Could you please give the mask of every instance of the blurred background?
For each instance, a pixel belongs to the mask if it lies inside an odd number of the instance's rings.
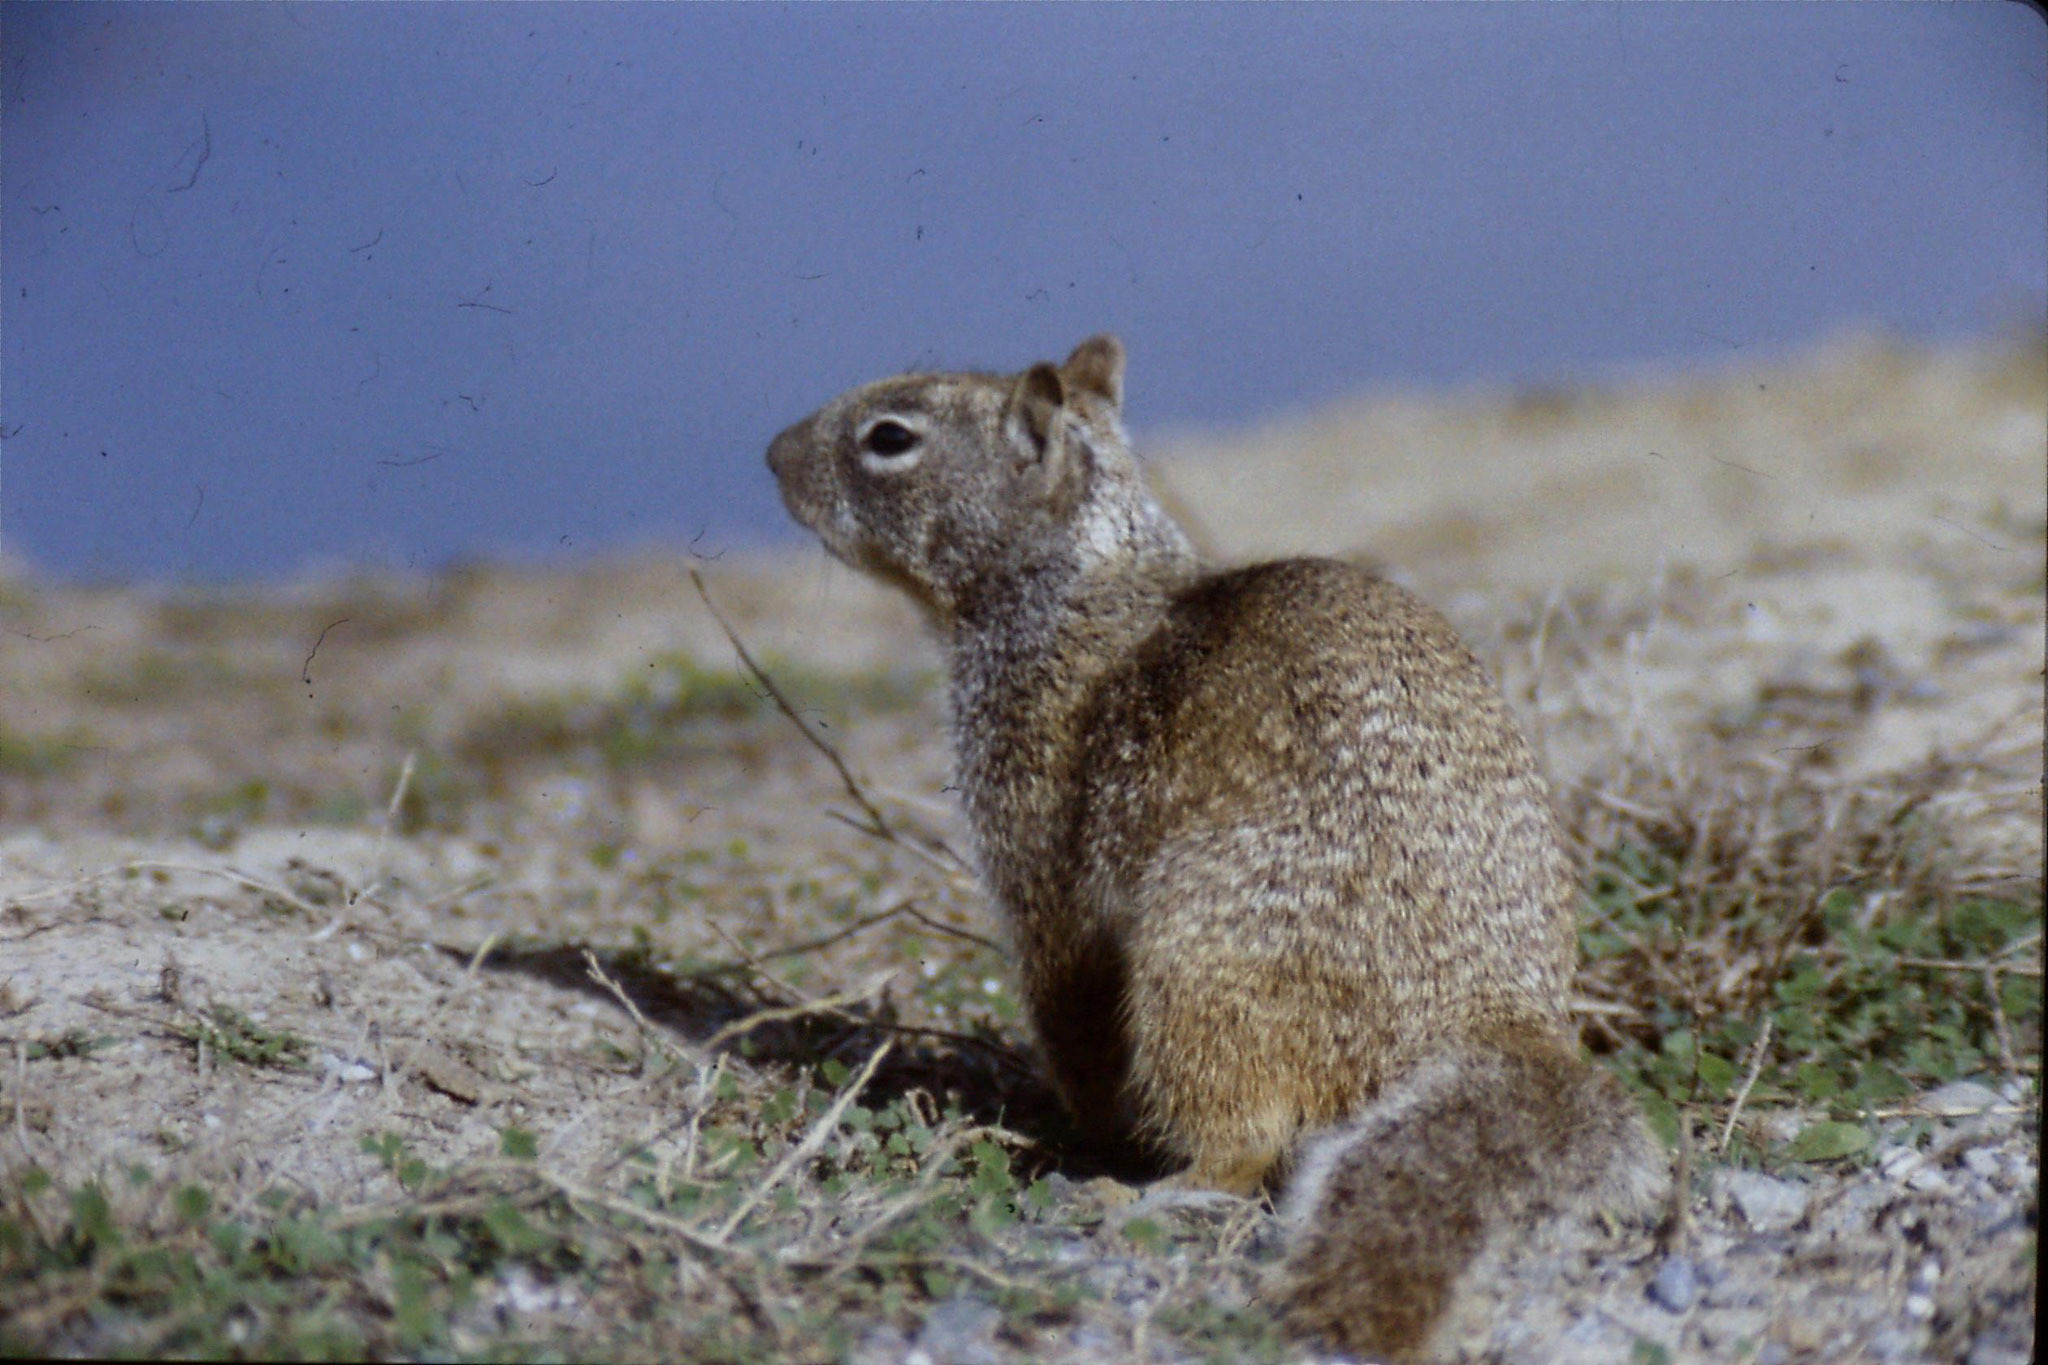
[[[2024,4],[1449,6],[11,5],[0,8],[0,438],[0,552],[39,575],[69,581],[267,580],[354,566],[423,570],[478,557],[551,562],[653,544],[715,550],[795,540],[759,456],[771,434],[847,385],[907,367],[1017,367],[1110,328],[1131,348],[1130,419],[1139,437],[1305,411],[1364,389],[1551,386],[1793,355],[1853,328],[1933,345],[2040,332],[2048,305],[2048,45],[2039,13]]]

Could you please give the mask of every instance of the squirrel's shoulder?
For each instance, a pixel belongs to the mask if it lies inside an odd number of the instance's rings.
[[[1381,610],[1404,611],[1412,606],[1428,611],[1414,596],[1368,567],[1337,559],[1305,556],[1269,560],[1236,567],[1214,569],[1201,574],[1177,596],[1176,610],[1198,614],[1257,616],[1277,611],[1308,615],[1322,613],[1345,615]]]
[[[1407,589],[1368,568],[1336,559],[1301,556],[1206,572],[1178,592],[1169,604],[1160,644],[1245,650],[1308,664],[1361,653],[1374,663],[1397,653],[1413,664],[1463,670],[1473,666],[1472,656],[1449,623],[1437,611]]]
[[[1097,688],[1084,727],[1106,751],[1138,735],[1149,761],[1208,763],[1229,752],[1273,749],[1282,733],[1295,737],[1286,746],[1348,743],[1368,715],[1400,730],[1405,742],[1477,745],[1489,750],[1512,741],[1509,721],[1483,666],[1444,618],[1411,592],[1367,568],[1337,560],[1296,557],[1206,573],[1174,593],[1159,624]]]

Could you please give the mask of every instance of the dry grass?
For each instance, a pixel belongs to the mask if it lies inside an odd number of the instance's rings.
[[[1743,756],[1711,744],[1679,766],[1626,761],[1572,790],[1569,818],[1595,870],[1581,991],[1610,1007],[1588,1017],[1590,1033],[1625,1051],[1658,1048],[1684,1033],[1700,1048],[1684,1098],[1727,1101],[1732,1064],[1746,1056],[1765,1078],[1750,1102],[1827,1104],[1859,1117],[1962,1074],[1998,1074],[2014,1080],[2038,1078],[2042,901],[2039,865],[2004,856],[1958,857],[1968,841],[1956,832],[1994,813],[2019,814],[2039,795],[2025,774],[2037,750],[1992,733],[1960,755],[1937,754],[1894,773],[1845,779],[1803,757]]]

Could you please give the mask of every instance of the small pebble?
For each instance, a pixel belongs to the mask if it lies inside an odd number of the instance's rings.
[[[947,1300],[931,1310],[918,1333],[916,1350],[945,1365],[999,1365],[999,1356],[994,1339],[1002,1314],[994,1305],[971,1296],[961,1295]]]
[[[1083,1323],[1072,1330],[1069,1341],[1077,1358],[1090,1358],[1113,1359],[1125,1343],[1102,1327],[1093,1324]]]
[[[846,1357],[847,1365],[906,1365],[913,1352],[909,1341],[902,1332],[887,1324],[881,1324],[864,1333],[854,1350]]]
[[[1649,1297],[1660,1306],[1673,1313],[1682,1313],[1689,1309],[1697,1299],[1699,1288],[1698,1269],[1688,1257],[1673,1255],[1663,1261],[1648,1288]]]
[[[1943,1267],[1936,1256],[1925,1256],[1918,1264],[1909,1283],[1909,1287],[1915,1291],[1931,1293],[1941,1276]]]
[[[1810,1195],[1804,1186],[1795,1182],[1751,1171],[1729,1171],[1723,1178],[1724,1188],[1750,1227],[1761,1232],[1779,1231],[1790,1228],[1804,1216]]]
[[[1635,1335],[1614,1319],[1604,1314],[1589,1313],[1579,1317],[1564,1330],[1559,1339],[1564,1349],[1558,1353],[1561,1359],[1587,1360],[1624,1359],[1636,1342]]]
[[[1798,1134],[1811,1120],[1811,1116],[1796,1109],[1767,1112],[1756,1121],[1757,1130],[1772,1143],[1786,1143],[1795,1139]]]
[[[1925,1164],[1925,1158],[1913,1148],[1903,1145],[1881,1144],[1876,1148],[1877,1167],[1888,1177],[1895,1180],[1902,1180],[1914,1170]]]
[[[1917,1192],[1945,1196],[1954,1193],[1954,1187],[1939,1169],[1932,1165],[1924,1163],[1908,1172],[1904,1181],[1908,1187]]]
[[[1894,1326],[1888,1326],[1879,1329],[1870,1339],[1867,1348],[1871,1356],[1880,1361],[1896,1361],[1922,1357],[1922,1331]]]
[[[378,1074],[376,1070],[360,1062],[344,1059],[332,1053],[323,1053],[320,1058],[320,1065],[323,1072],[334,1077],[340,1082],[346,1084],[356,1084],[375,1079]]]
[[[1958,1117],[1976,1114],[2001,1102],[1998,1093],[1986,1086],[1972,1081],[1955,1081],[1942,1086],[1922,1097],[1919,1107],[1936,1115]]]
[[[2027,1344],[2000,1339],[1992,1333],[1987,1332],[1974,1342],[1966,1358],[1965,1365],[2028,1365],[2033,1357]]]
[[[1973,1147],[1964,1151],[1960,1158],[1962,1165],[1972,1174],[1982,1179],[1997,1182],[2005,1172],[2006,1164],[2000,1153],[1988,1147]]]

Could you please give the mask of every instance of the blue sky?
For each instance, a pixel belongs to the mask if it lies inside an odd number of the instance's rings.
[[[1859,323],[1935,341],[2038,327],[2048,306],[2048,44],[2037,12],[2016,3],[1189,6],[40,4],[0,5],[0,536],[39,573],[77,579],[265,579],[351,562],[425,569],[462,557],[551,558],[644,544],[744,545],[790,535],[759,456],[772,433],[846,385],[909,366],[1015,367],[1112,328],[1131,348],[1130,415],[1136,428],[1239,421],[1381,384],[1531,383],[1785,353]]]

